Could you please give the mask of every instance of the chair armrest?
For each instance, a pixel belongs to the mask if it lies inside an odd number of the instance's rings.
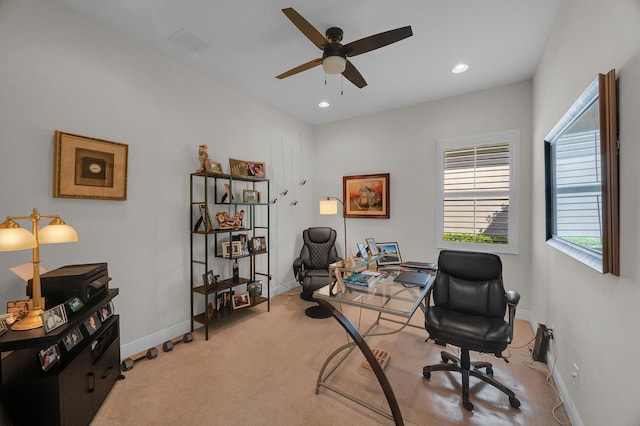
[[[293,268],[294,278],[298,279],[298,275],[303,266],[303,262],[301,258],[296,258],[293,263]]]
[[[514,291],[507,291],[506,293],[507,303],[511,306],[512,306],[516,307],[520,300],[520,295],[518,292]]]
[[[515,317],[516,307],[520,300],[520,294],[515,291],[506,291],[506,298],[508,307],[509,317],[509,322],[511,330],[510,332],[509,343],[513,340],[514,323]]]

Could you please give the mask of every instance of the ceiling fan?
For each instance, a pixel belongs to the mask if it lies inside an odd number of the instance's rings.
[[[275,77],[281,79],[288,77],[322,64],[324,71],[330,74],[341,74],[360,89],[368,84],[357,69],[347,58],[362,54],[396,42],[413,35],[411,26],[403,27],[373,35],[344,45],[341,44],[343,33],[342,28],[332,27],[326,30],[326,37],[313,27],[308,21],[292,8],[286,8],[281,10],[301,32],[315,45],[324,52],[322,57],[307,62]]]

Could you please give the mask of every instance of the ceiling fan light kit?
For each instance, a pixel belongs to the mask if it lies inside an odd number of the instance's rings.
[[[342,29],[335,27],[328,28],[325,37],[293,8],[286,8],[281,10],[297,28],[318,48],[323,51],[322,57],[314,59],[281,74],[275,77],[281,79],[291,76],[315,67],[321,64],[325,72],[329,74],[341,74],[359,89],[365,87],[367,83],[355,66],[347,59],[368,52],[396,42],[413,35],[412,30],[410,26],[403,27],[366,37],[344,45],[341,44],[343,33]]]
[[[328,56],[323,61],[323,68],[326,73],[331,74],[340,74],[345,71],[346,65],[346,58],[338,56]]]

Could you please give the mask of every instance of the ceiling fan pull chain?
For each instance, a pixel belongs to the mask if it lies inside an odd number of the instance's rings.
[[[343,88],[344,80],[344,76],[342,76],[341,81],[341,97],[343,94]]]

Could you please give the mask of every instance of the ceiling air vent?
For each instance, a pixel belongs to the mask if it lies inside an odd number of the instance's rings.
[[[182,28],[169,37],[169,41],[170,41],[187,50],[194,53],[200,53],[209,48],[210,46],[209,44],[185,28]]]

